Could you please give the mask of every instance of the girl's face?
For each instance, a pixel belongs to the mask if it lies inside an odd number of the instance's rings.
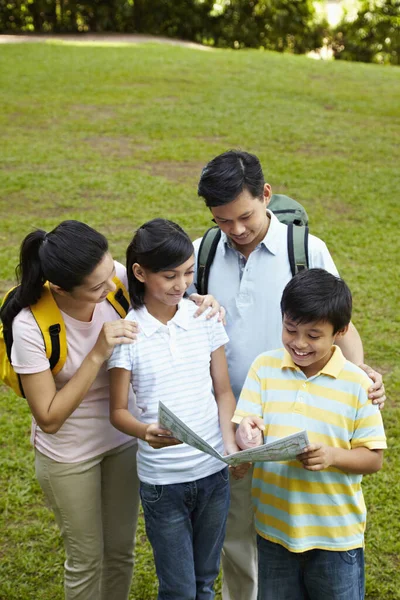
[[[105,300],[106,296],[111,292],[115,290],[116,286],[112,280],[116,273],[113,259],[111,255],[107,252],[95,268],[84,280],[81,285],[77,286],[70,292],[63,292],[68,295],[73,299],[80,302],[95,303],[99,303]]]
[[[145,303],[157,301],[164,305],[173,306],[179,303],[187,289],[193,283],[194,269],[194,254],[187,261],[173,269],[157,272],[155,273],[141,267],[136,263],[133,268],[135,275],[145,284]],[[139,277],[137,266],[141,274]]]

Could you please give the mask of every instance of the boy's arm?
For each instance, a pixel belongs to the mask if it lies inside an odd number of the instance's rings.
[[[382,409],[386,400],[385,391],[383,383],[382,375],[364,363],[364,356],[362,340],[355,326],[350,322],[348,330],[345,335],[337,339],[336,343],[341,349],[345,358],[363,369],[374,382],[369,391],[368,395],[370,400],[372,400],[374,404],[379,404],[380,409]]]
[[[296,457],[302,462],[305,469],[312,471],[319,471],[331,466],[339,469],[345,472],[355,474],[370,474],[380,470],[383,462],[383,450],[379,449],[369,449],[365,447],[359,447],[352,449],[345,449],[327,446],[322,444],[312,444]]]
[[[115,428],[127,434],[141,439],[147,442],[155,449],[182,443],[172,437],[166,437],[171,436],[171,432],[159,427],[157,423],[151,424],[144,424],[137,420],[130,412],[128,408],[128,402],[131,371],[121,368],[113,368],[109,370],[110,382],[110,421]]]

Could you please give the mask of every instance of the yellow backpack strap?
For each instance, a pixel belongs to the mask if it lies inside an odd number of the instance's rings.
[[[45,345],[46,355],[49,360],[53,375],[55,375],[61,370],[65,363],[67,355],[67,345],[65,325],[60,311],[54,299],[48,282],[45,282],[40,300],[34,305],[30,306],[31,311],[38,325],[43,337]]]
[[[129,295],[125,287],[118,277],[116,275],[113,279],[113,281],[116,286],[116,290],[108,294],[107,297],[108,302],[112,305],[121,318],[124,318],[128,312],[130,303]]]

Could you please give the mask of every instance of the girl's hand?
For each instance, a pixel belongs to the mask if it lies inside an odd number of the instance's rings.
[[[229,466],[229,471],[234,479],[240,479],[244,477],[251,465],[251,463],[243,463],[236,466]],[[236,453],[240,451],[240,447],[238,447],[236,443],[231,443],[226,445],[225,446],[225,455],[228,455]]]
[[[209,319],[219,313],[218,321],[226,325],[225,317],[226,315],[226,311],[213,296],[209,294],[204,296],[194,293],[189,296],[189,299],[195,303],[199,307],[194,316],[194,317],[198,317],[210,307],[212,308],[206,318]]]
[[[236,432],[236,442],[241,449],[246,449],[259,446],[263,444],[263,435],[265,427],[265,424],[262,418],[255,416],[248,416],[243,418]]]
[[[373,380],[374,384],[369,388],[369,392],[368,396],[370,400],[372,400],[373,404],[378,404],[381,411],[383,409],[386,398],[382,375],[367,365],[365,364],[360,364],[359,367]]]
[[[233,478],[237,480],[242,479],[246,474],[251,466],[251,463],[247,462],[236,466],[229,466],[229,470]]]
[[[102,364],[106,360],[110,357],[113,349],[116,345],[123,344],[128,344],[132,343],[136,340],[139,329],[138,323],[122,319],[117,320],[118,321],[105,322],[100,332],[96,343],[91,352],[92,356]]]
[[[158,423],[154,423],[147,426],[145,434],[143,439],[153,448],[156,449],[177,445],[182,443],[181,441],[173,437],[170,431],[163,428],[158,425]]]
[[[301,454],[297,455],[297,459],[302,463],[304,468],[311,471],[320,471],[332,465],[334,461],[334,448],[321,444],[312,444],[307,447],[304,450]]]

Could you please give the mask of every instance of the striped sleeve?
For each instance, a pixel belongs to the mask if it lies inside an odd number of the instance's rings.
[[[213,352],[222,346],[223,346],[229,342],[229,338],[222,323],[218,321],[218,315],[215,315],[212,319],[206,321],[207,325],[210,344],[210,352]]]
[[[244,384],[232,421],[235,423],[239,424],[244,417],[251,415],[263,418],[263,408],[262,395],[261,380],[259,374],[259,359],[256,359],[251,366]]]
[[[357,411],[355,417],[353,435],[351,441],[351,448],[364,447],[371,449],[383,449],[387,448],[385,435],[381,413],[377,405],[372,404],[368,397],[367,387],[360,385],[359,391]]]

